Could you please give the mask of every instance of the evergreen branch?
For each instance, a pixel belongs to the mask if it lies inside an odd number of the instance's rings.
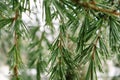
[[[18,77],[18,61],[17,52],[16,54],[16,63],[13,69],[14,73],[14,75],[16,78],[16,80],[20,79]],[[15,30],[14,35],[15,35],[14,40],[14,44],[17,51],[18,49],[18,36]],[[18,19],[19,13],[18,15],[18,10],[16,10],[15,15],[15,17],[13,19],[13,25],[15,20],[16,21]]]
[[[101,7],[96,6],[96,3],[94,2],[95,3],[91,2],[75,2],[76,4],[82,6],[86,8],[95,10],[100,12],[105,13],[111,14],[115,16],[120,16],[120,12],[117,12],[117,10],[109,9],[105,9]]]

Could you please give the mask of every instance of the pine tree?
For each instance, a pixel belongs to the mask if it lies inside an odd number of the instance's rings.
[[[119,19],[120,13],[120,0],[1,0],[0,3],[0,53],[6,53],[7,61],[10,68],[11,76],[11,80],[26,80],[22,74],[27,74],[23,71],[27,69],[35,68],[37,72],[36,75],[36,80],[42,80],[41,74],[46,72],[48,74],[49,80],[82,80],[80,72],[81,66],[87,66],[85,71],[86,76],[84,80],[96,80],[98,79],[97,75],[97,71],[104,72],[103,67],[103,63],[108,59],[113,56],[119,55],[120,51],[120,17]],[[28,17],[31,18],[30,15],[33,14],[36,16],[35,25],[29,23],[25,23],[23,19],[23,14],[28,14]],[[32,10],[32,3],[35,6]],[[39,12],[34,13],[34,9]],[[32,18],[30,22],[35,22]],[[52,41],[48,39],[52,36]],[[25,55],[27,59],[22,58]],[[57,25],[54,23],[57,22]],[[43,16],[37,16],[42,15]],[[30,80],[30,78],[27,79]]]

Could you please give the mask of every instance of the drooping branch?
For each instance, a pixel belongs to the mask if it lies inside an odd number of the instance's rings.
[[[14,75],[16,78],[16,80],[18,80],[18,61],[17,57],[18,59],[17,54],[16,52],[16,64],[14,66],[13,72],[14,70]],[[14,35],[14,44],[17,51],[18,49],[18,36],[15,30]],[[14,23],[18,18],[19,14],[17,10],[16,9],[15,16],[13,18],[13,25]]]

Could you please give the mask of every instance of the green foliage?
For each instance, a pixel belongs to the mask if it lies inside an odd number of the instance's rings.
[[[65,42],[64,37],[65,37],[64,33],[65,35],[64,28],[66,26],[61,25],[60,28],[60,33],[56,40],[54,41],[52,46],[51,49],[51,56],[49,61],[51,65],[50,70],[50,74],[51,72],[50,76],[50,80],[57,80],[55,79],[60,80],[65,80],[70,79],[68,80],[75,79],[76,76],[74,76],[72,75],[76,72],[74,72],[75,68],[75,62],[74,64],[73,59],[71,55],[73,54],[69,51],[68,50],[65,46]]]
[[[42,80],[42,74],[46,72],[49,74],[49,80],[80,80],[80,73],[79,69],[80,65],[88,66],[85,79],[83,80],[98,80],[97,75],[97,71],[103,72],[103,62],[110,58],[109,57],[117,55],[119,61],[120,45],[120,18],[119,20],[120,12],[120,0],[45,0],[38,2],[40,0],[33,0],[35,9],[39,11],[38,5],[42,5],[42,9],[40,9],[40,13],[41,17],[37,16],[36,18],[37,26],[35,25],[28,26],[22,19],[24,13],[34,14],[31,8],[32,6],[30,0],[2,0],[0,3],[0,49],[0,53],[8,53],[8,62],[13,76],[11,80],[27,80],[25,76],[21,74],[25,74],[29,78],[30,78],[24,70],[26,69],[25,65],[27,65],[27,69],[32,69],[32,68],[36,69],[36,80]],[[53,38],[56,34],[56,27],[58,27],[57,33],[58,33],[57,37]],[[22,55],[25,55],[27,59],[25,62]],[[58,20],[57,26],[53,23]],[[49,36],[52,36],[52,41],[49,40]],[[40,28],[44,28],[43,32]],[[43,21],[39,20],[40,17]]]
[[[29,48],[30,52],[29,55],[29,61],[30,59],[29,63],[29,67],[32,68],[36,68],[37,72],[37,78],[36,76],[37,80],[41,80],[41,78],[40,74],[43,73],[46,69],[47,64],[45,59],[46,55],[43,55],[44,51],[44,45],[43,47],[42,42],[43,42],[47,39],[44,39],[45,35],[45,34],[43,31],[41,37],[39,40],[38,37],[34,35],[33,41],[32,42],[29,46],[30,50]],[[38,30],[38,28],[37,26],[35,29],[32,30],[36,32],[34,33],[38,32],[35,30]],[[33,35],[32,33],[31,35]],[[35,39],[36,37],[37,39]]]

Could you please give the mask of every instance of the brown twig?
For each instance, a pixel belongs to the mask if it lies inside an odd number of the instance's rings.
[[[13,20],[17,20],[19,15],[18,9],[17,11],[16,9],[15,16],[13,19]]]
[[[16,64],[14,67],[14,77],[15,75],[17,79],[18,76],[18,68]]]
[[[76,4],[82,6],[83,6],[83,7],[95,10],[101,12],[111,14],[115,16],[120,16],[120,12],[117,12],[117,10],[107,9],[105,9],[101,7],[99,7],[94,4],[96,4],[95,1],[93,5],[93,2],[80,2]]]
[[[93,47],[92,58],[94,61],[94,54],[96,50],[96,46],[98,41],[100,38],[100,36],[98,36],[95,42]]]
[[[14,75],[16,78],[16,80],[18,80],[18,64],[17,53],[16,55],[16,63],[13,69],[14,73]],[[14,41],[14,43],[17,50],[18,48],[18,36],[15,30],[14,36],[15,34]],[[13,25],[15,20],[16,21],[18,18],[19,14],[17,10],[16,9],[15,17],[13,19]]]

